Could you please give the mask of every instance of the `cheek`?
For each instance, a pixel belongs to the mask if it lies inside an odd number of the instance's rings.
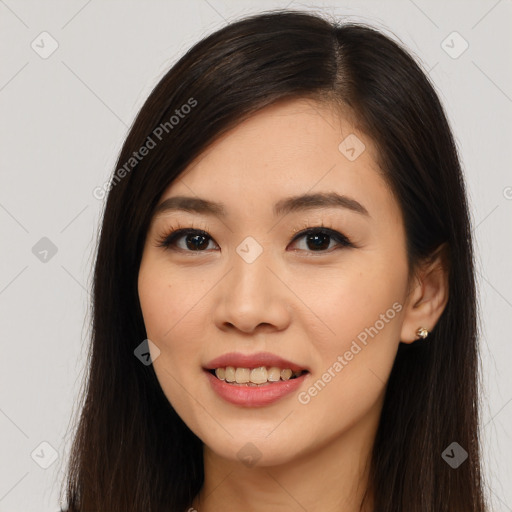
[[[339,278],[333,277],[333,283],[330,287],[332,297],[324,299],[330,319],[341,341],[346,344],[356,339],[363,343],[370,340],[378,340],[380,345],[391,344],[394,351],[397,347],[401,324],[401,313],[407,286],[408,264],[403,235],[399,229],[387,232],[383,229],[378,241],[358,251],[345,267],[341,268]]]
[[[316,371],[305,389],[296,397],[305,418],[321,418],[322,430],[329,435],[335,435],[341,430],[346,431],[366,417],[369,421],[376,421],[375,415],[380,409],[385,389],[394,361],[399,340],[400,320],[402,307],[387,288],[372,288],[368,290],[363,290],[363,283],[346,280],[344,288],[330,295],[323,295],[321,301],[324,307],[317,309],[325,323],[336,333],[317,336],[314,340],[317,358]],[[314,430],[321,427],[316,421],[310,426]]]
[[[172,272],[168,265],[148,258],[141,263],[138,284],[138,294],[148,338],[159,348],[159,355],[153,361],[153,368],[164,394],[176,410],[185,411],[189,410],[188,395],[182,391],[186,389],[195,394],[193,386],[197,378],[202,372],[199,357],[200,352],[198,343],[205,328],[204,321],[201,316],[201,298],[205,293],[206,283],[202,286],[202,280],[191,281],[184,277],[184,273]]]
[[[173,272],[169,265],[149,260],[142,262],[139,274],[138,287],[139,298],[147,333],[149,339],[154,339],[157,343],[169,348],[175,345],[179,345],[178,340],[184,338],[176,335],[185,329],[190,339],[194,339],[194,331],[201,332],[202,326],[197,314],[200,310],[200,299],[206,292],[202,289],[207,287],[207,283],[197,278],[190,280],[184,272]]]
[[[302,327],[307,332],[314,324],[317,334],[311,338],[317,341],[319,350],[328,354],[349,349],[352,340],[359,339],[363,344],[366,338],[382,338],[396,341],[400,328],[399,313],[402,308],[401,302],[404,295],[406,266],[397,261],[395,265],[391,266],[375,254],[360,255],[345,264],[329,269],[316,269],[302,278],[295,279],[294,291],[308,307],[314,316],[305,315]]]
[[[363,413],[381,394],[389,377],[398,346],[401,327],[404,291],[406,287],[407,264],[405,256],[392,251],[376,251],[358,252],[357,258],[347,258],[346,264],[315,274],[309,273],[308,278],[301,281],[298,295],[305,297],[304,301],[318,317],[314,322],[304,322],[302,328],[308,331],[318,357],[317,372],[307,394],[303,396],[302,403],[310,401],[313,409],[318,405],[318,414],[329,404],[338,404],[343,408],[332,414],[333,427],[337,421],[344,421],[343,416],[348,411]],[[316,332],[312,332],[314,323]]]

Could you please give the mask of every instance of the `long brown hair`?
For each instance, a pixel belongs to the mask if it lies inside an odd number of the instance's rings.
[[[352,113],[360,129],[373,139],[378,149],[380,167],[400,205],[405,222],[408,256],[411,269],[446,241],[452,263],[449,276],[449,301],[427,343],[400,344],[387,387],[384,405],[372,455],[370,483],[376,512],[481,512],[485,511],[479,449],[477,317],[472,239],[464,181],[452,133],[434,88],[410,54],[391,38],[370,27],[356,23],[339,23],[311,13],[284,10],[261,13],[233,22],[198,42],[171,68],[154,89],[136,117],[122,148],[109,188],[102,223],[94,271],[92,311],[92,337],[81,411],[70,455],[66,484],[66,499],[70,512],[184,512],[203,485],[202,443],[181,420],[164,395],[151,365],[144,365],[133,353],[146,337],[137,290],[137,277],[146,235],[154,207],[165,189],[212,141],[260,109],[282,99],[307,97],[345,108]],[[467,459],[456,469],[441,455],[454,441],[468,453]]]

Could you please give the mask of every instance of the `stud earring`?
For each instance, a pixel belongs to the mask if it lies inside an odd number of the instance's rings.
[[[426,328],[422,327],[420,327],[416,332],[417,336],[418,336],[423,339],[427,338],[429,332]]]

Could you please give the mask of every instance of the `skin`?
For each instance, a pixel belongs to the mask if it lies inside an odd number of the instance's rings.
[[[375,437],[386,385],[400,340],[408,344],[419,338],[415,332],[421,325],[432,331],[447,302],[447,274],[442,252],[409,281],[403,221],[399,206],[378,170],[373,142],[333,109],[305,99],[293,99],[265,108],[216,141],[164,191],[161,200],[181,194],[225,203],[227,218],[186,212],[166,212],[153,218],[147,237],[139,274],[139,295],[148,337],[161,352],[152,351],[154,369],[166,397],[188,426],[204,443],[205,485],[191,505],[200,512],[229,511],[357,511],[367,483],[367,463]],[[269,351],[312,370],[299,390],[265,407],[247,408],[227,403],[212,390],[202,367],[213,358],[230,351],[249,353]],[[332,191],[354,198],[367,209],[369,216],[337,207],[298,211],[275,217],[271,207],[287,196]],[[359,334],[379,320],[395,304],[395,315],[376,333],[346,365],[306,404],[300,402],[297,393],[307,391],[350,347]],[[318,251],[304,236],[294,241],[294,231],[323,224],[348,237],[355,247],[343,247],[327,237],[328,248]],[[181,236],[175,250],[158,247],[158,240],[175,227],[202,229],[209,233],[202,252],[187,249],[186,235]],[[348,134],[355,134],[367,148],[352,162],[337,147]],[[250,265],[235,250],[248,235],[254,238],[264,250]],[[262,456],[249,468],[236,453],[250,441]],[[363,510],[372,511],[371,496]]]

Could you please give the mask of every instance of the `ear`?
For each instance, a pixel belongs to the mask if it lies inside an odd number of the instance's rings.
[[[421,263],[415,273],[410,286],[409,293],[406,301],[400,340],[405,343],[412,343],[420,337],[415,332],[421,327],[426,328],[430,333],[433,329],[445,308],[448,300],[449,286],[449,256],[447,243],[442,243],[426,261]]]

